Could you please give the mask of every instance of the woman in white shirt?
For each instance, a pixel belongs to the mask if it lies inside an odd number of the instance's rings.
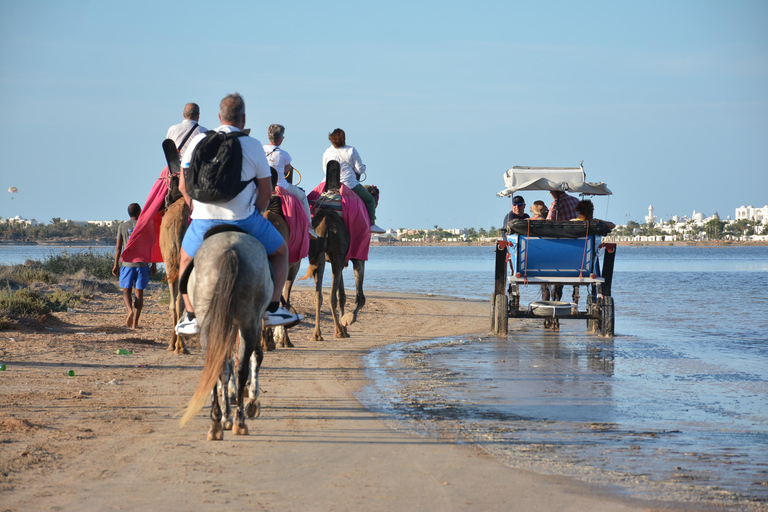
[[[366,166],[363,164],[357,151],[354,147],[346,145],[344,130],[337,128],[327,135],[332,145],[327,149],[323,156],[323,170],[327,169],[327,163],[332,160],[339,162],[341,168],[340,179],[341,183],[353,190],[364,202],[369,215],[371,226],[371,233],[382,233],[386,232],[375,224],[375,199],[359,181],[358,176],[365,172]]]

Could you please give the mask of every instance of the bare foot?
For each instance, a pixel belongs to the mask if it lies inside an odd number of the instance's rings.
[[[126,326],[130,328],[133,327],[134,321],[134,313],[135,312],[131,311],[126,320]]]

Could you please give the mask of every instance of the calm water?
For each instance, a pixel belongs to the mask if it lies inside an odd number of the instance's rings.
[[[560,332],[544,331],[536,320],[510,321],[510,335],[502,340],[484,333],[460,338],[446,338],[389,346],[373,352],[366,358],[372,383],[360,397],[369,407],[387,412],[400,423],[431,434],[446,426],[461,440],[481,444],[511,465],[598,481],[609,481],[654,495],[681,489],[697,496],[768,501],[768,253],[768,247],[703,248],[669,247],[618,248],[613,290],[616,307],[616,336],[612,340],[585,334],[585,321],[562,321]],[[493,289],[494,247],[407,247],[373,246],[366,269],[366,289],[488,299]],[[25,246],[0,246],[0,263],[19,263],[31,257],[40,259],[60,248]],[[523,303],[539,299],[534,286],[523,289]],[[348,290],[354,285],[351,269],[344,274]],[[99,247],[110,255],[112,247]]]

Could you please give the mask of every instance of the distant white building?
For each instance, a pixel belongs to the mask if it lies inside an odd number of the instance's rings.
[[[743,205],[735,210],[735,220],[752,220],[764,224],[768,224],[768,205],[764,206],[761,208],[756,208],[750,205],[745,207]]]
[[[648,214],[645,218],[646,223],[655,223],[657,217],[653,215],[653,210],[654,210],[652,205],[649,205],[648,210]]]
[[[109,227],[114,225],[116,221],[112,220],[92,220],[86,222],[89,224],[103,226],[107,226]]]
[[[12,224],[23,224],[33,226],[37,226],[40,224],[35,219],[29,220],[21,217],[17,215],[17,216],[10,218],[6,219],[6,222]]]

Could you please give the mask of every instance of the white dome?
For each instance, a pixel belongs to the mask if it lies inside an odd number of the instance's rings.
[[[702,221],[705,219],[705,215],[704,214],[700,212],[697,212],[692,215],[692,219],[696,221]]]

